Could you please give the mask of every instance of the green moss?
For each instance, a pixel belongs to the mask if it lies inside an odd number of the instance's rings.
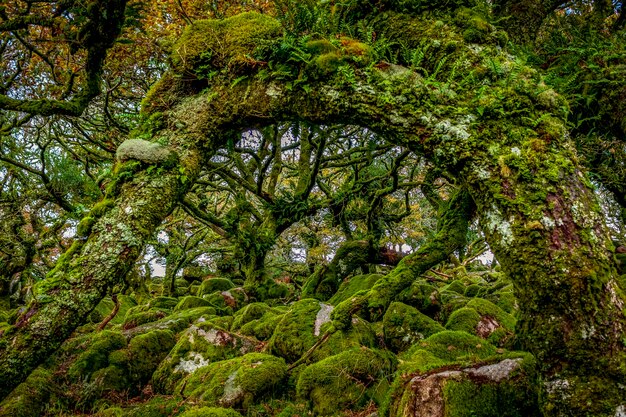
[[[238,331],[240,334],[254,337],[259,340],[266,341],[270,339],[283,316],[283,314],[277,314],[270,311],[261,316],[261,318],[250,321],[242,326]]]
[[[466,307],[475,309],[482,317],[487,316],[491,317],[498,321],[498,323],[508,330],[513,331],[516,323],[516,319],[491,302],[487,300],[479,298],[474,298],[467,303]]]
[[[466,287],[463,282],[459,280],[455,280],[444,288],[443,290],[452,291],[462,295],[465,294],[466,288]]]
[[[223,408],[205,407],[193,409],[187,411],[180,415],[180,417],[243,417],[238,412],[232,409]]]
[[[174,309],[174,311],[178,311],[195,308],[200,307],[207,307],[212,306],[210,302],[199,297],[193,296],[186,296],[180,300]]]
[[[484,290],[483,286],[476,284],[472,284],[466,287],[464,295],[469,298],[472,298],[478,296],[484,292]]]
[[[134,405],[123,410],[123,417],[167,417],[176,416],[184,412],[189,406],[179,398],[174,397],[156,396],[142,404]]]
[[[206,77],[211,69],[217,69],[228,68],[232,71],[240,72],[253,65],[255,53],[270,44],[282,35],[282,27],[278,21],[266,15],[255,13],[244,13],[222,20],[199,20],[188,26],[174,47],[171,59],[173,65],[179,72],[197,74]]]
[[[156,391],[162,393],[172,393],[175,386],[184,377],[195,372],[202,367],[215,362],[239,356],[243,353],[255,351],[258,342],[227,331],[217,326],[209,320],[193,325],[181,334],[178,341],[165,360],[163,360],[154,374],[152,380],[153,386]]]
[[[159,309],[155,309],[144,311],[144,306],[139,306],[139,308],[134,307],[128,310],[126,315],[124,319],[123,326],[126,329],[133,328],[144,324],[149,323],[155,322],[160,320],[167,316],[167,312],[163,310]]]
[[[176,343],[174,333],[168,330],[155,330],[135,337],[129,342],[128,349],[130,359],[129,366],[129,371],[130,379],[136,383],[143,384],[149,381],[152,374]]]
[[[444,329],[441,325],[429,317],[423,314],[413,307],[397,302],[393,302],[389,307],[383,318],[384,334],[386,345],[396,352],[405,350],[418,341],[422,340]]]
[[[232,407],[247,408],[269,390],[278,385],[286,377],[287,367],[283,359],[261,353],[248,353],[243,357],[217,362],[201,368],[183,380],[179,385],[183,395],[187,398],[211,405],[218,405],[226,407]]]
[[[446,329],[450,330],[463,331],[468,333],[475,334],[476,332],[476,326],[482,317],[480,315],[475,309],[471,308],[464,307],[453,312],[450,316],[446,324]]]
[[[354,412],[365,405],[372,397],[375,392],[371,389],[390,376],[396,367],[395,358],[390,353],[364,348],[359,348],[346,351],[313,364],[304,369],[300,375],[297,385],[297,394],[299,398],[311,401],[314,415],[335,415],[338,411],[348,409]]]
[[[361,347],[367,347],[371,348],[376,346],[378,341],[377,337],[370,323],[358,317],[354,317],[350,329],[339,330],[334,332],[323,345],[314,351],[310,358],[313,362],[321,360],[327,357],[335,355],[350,349]],[[324,334],[331,326],[330,322],[321,326],[320,330],[320,334]]]
[[[353,296],[358,292],[371,289],[374,285],[383,276],[379,274],[367,274],[365,275],[360,275],[354,276],[342,283],[337,291],[328,302],[335,306]]]
[[[129,389],[130,383],[126,367],[120,367],[116,365],[111,365],[94,372],[92,380],[98,385],[99,396],[106,392],[113,391],[124,391]],[[124,365],[128,365],[127,361]]]
[[[234,315],[234,319],[232,327],[233,330],[238,330],[244,325],[248,323],[253,320],[259,319],[269,312],[275,312],[265,303],[259,302],[255,302],[247,305],[238,311]]]
[[[425,350],[446,361],[469,360],[473,361],[487,358],[496,354],[497,349],[488,342],[476,336],[460,331],[451,331],[445,330],[434,335],[417,344],[405,354],[409,357],[417,350]]]
[[[197,295],[201,297],[205,295],[209,295],[217,291],[228,291],[236,286],[228,279],[224,278],[210,278],[203,281],[201,285]]]
[[[74,361],[68,369],[67,374],[70,379],[76,381],[80,381],[88,379],[95,371],[108,366],[108,357],[110,352],[126,347],[126,338],[120,333],[109,331],[103,331],[94,335],[86,348]]]
[[[44,414],[44,411],[50,399],[53,376],[49,370],[39,367],[33,371],[26,380],[15,388],[0,404],[0,416],[13,417],[38,417]]]
[[[169,330],[176,334],[177,333],[189,327],[189,324],[195,321],[210,320],[215,318],[215,309],[212,307],[198,307],[196,308],[183,310],[175,312],[157,321],[147,323],[137,326],[131,326],[125,329],[125,334],[131,336],[146,333],[156,329],[163,330]]]
[[[268,344],[269,352],[278,356],[285,358],[289,363],[294,362],[300,358],[308,349],[314,345],[319,336],[315,336],[315,323],[317,315],[321,308],[321,304],[318,300],[312,299],[305,299],[294,303],[282,318],[275,330],[273,335]]]
[[[439,293],[436,287],[421,280],[416,280],[407,288],[398,295],[397,300],[398,301],[416,308],[420,311],[432,317],[433,317],[441,310],[441,302]]]

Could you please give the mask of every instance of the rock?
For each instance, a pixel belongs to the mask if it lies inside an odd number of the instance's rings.
[[[228,291],[236,286],[228,279],[224,278],[211,278],[204,280],[201,284],[197,294],[200,297],[211,294],[217,291]]]
[[[390,353],[366,348],[354,348],[322,360],[305,368],[300,374],[297,384],[297,394],[299,398],[310,401],[312,405],[312,410],[315,415],[336,415],[338,411],[348,409],[354,412],[368,403],[376,395],[372,388],[379,386],[382,380],[392,374],[396,363],[395,358]]]
[[[193,409],[187,411],[180,415],[180,417],[242,417],[240,413],[232,409],[225,408],[205,407]]]
[[[335,294],[330,299],[328,303],[335,306],[353,296],[360,291],[366,291],[372,288],[379,279],[383,277],[383,275],[377,274],[367,274],[365,275],[359,275],[351,277],[349,280],[343,282]]]
[[[424,339],[444,329],[441,325],[429,317],[421,313],[415,308],[399,302],[393,302],[389,307],[383,318],[383,324],[385,343],[395,352],[403,351],[407,349],[416,342]]]
[[[208,405],[226,407],[247,409],[251,405],[264,393],[276,386],[286,377],[287,367],[283,359],[266,354],[254,353],[249,353],[241,357],[213,363],[203,367],[188,376],[177,385],[176,392],[181,391],[184,397],[194,401]]]
[[[327,304],[322,303],[315,299],[305,299],[292,304],[287,312],[282,317],[269,341],[268,346],[271,353],[284,358],[290,363],[297,361],[305,353],[320,339],[331,324],[330,317],[333,307]],[[341,352],[346,349],[363,346],[374,346],[374,333],[368,323],[361,319],[354,318],[351,327],[348,331],[337,331],[312,354],[311,360],[315,361]]]
[[[533,359],[528,355],[524,357],[503,359],[492,363],[477,365],[473,367],[449,366],[439,371],[422,372],[400,375],[394,386],[394,390],[391,394],[391,403],[388,412],[389,417],[445,417],[449,416],[470,417],[488,417],[499,416],[518,417],[541,416],[537,404],[537,394],[533,387]]]
[[[212,306],[210,302],[199,297],[193,296],[187,296],[182,298],[175,307],[173,311],[179,311],[199,307],[207,307]]]
[[[153,386],[156,391],[162,393],[172,393],[175,386],[181,379],[203,367],[235,356],[239,356],[254,351],[259,347],[259,343],[255,340],[229,332],[217,326],[209,321],[194,324],[180,336],[178,341],[167,357],[161,363],[152,378]]]

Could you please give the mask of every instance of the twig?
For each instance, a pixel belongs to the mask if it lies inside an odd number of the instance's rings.
[[[288,372],[295,368],[308,359],[314,352],[318,348],[329,339],[330,336],[335,333],[336,329],[333,329],[326,332],[321,339],[316,342],[310,349],[301,356],[302,357],[289,366],[287,370]]]
[[[102,331],[107,325],[117,314],[120,308],[120,302],[118,299],[116,294],[112,294],[112,299],[115,303],[115,305],[113,309],[109,315],[98,325],[97,330],[98,331]]]

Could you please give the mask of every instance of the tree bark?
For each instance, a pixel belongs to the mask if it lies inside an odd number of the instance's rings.
[[[48,277],[37,286],[36,298],[18,318],[14,326],[5,333],[0,340],[0,398],[3,398],[28,376],[31,371],[57,349],[66,338],[80,325],[113,285],[118,284],[133,266],[145,243],[157,225],[171,212],[198,169],[197,154],[187,151],[173,168],[164,168],[136,173],[131,181],[123,185],[111,208],[106,211],[93,227],[90,236],[83,242],[77,240],[69,251],[64,254]],[[183,168],[189,179],[183,185],[180,175]]]

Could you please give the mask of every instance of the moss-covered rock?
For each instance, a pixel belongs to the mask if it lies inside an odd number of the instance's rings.
[[[416,342],[424,339],[444,329],[441,325],[429,317],[421,313],[415,308],[399,302],[394,302],[389,307],[383,318],[383,324],[385,343],[393,350],[397,352],[402,351],[407,349]]]
[[[70,366],[67,372],[67,376],[74,381],[81,381],[89,379],[92,373],[109,365],[108,358],[110,352],[126,347],[127,343],[126,338],[121,333],[109,331],[103,331],[93,335],[90,339],[87,340],[87,346],[83,345],[85,350],[79,354]]]
[[[238,332],[243,335],[250,336],[262,341],[266,341],[270,339],[283,316],[281,313],[276,313],[272,311],[267,311],[261,318],[252,320],[241,326],[237,331]]]
[[[469,367],[465,366],[449,366],[439,371],[420,371],[399,373],[393,387],[389,403],[384,406],[383,413],[392,417],[425,416],[432,417],[446,417],[503,416],[516,417],[527,416],[531,417],[540,415],[537,404],[537,395],[534,382],[534,359],[529,355],[519,355],[515,357],[499,359]]]
[[[336,415],[338,411],[348,409],[355,411],[376,397],[374,388],[384,384],[394,371],[395,367],[395,358],[390,353],[366,348],[358,348],[345,351],[339,354],[325,359],[309,366],[302,371],[297,383],[297,394],[299,398],[310,401],[314,415]]]
[[[217,291],[227,291],[235,287],[231,280],[224,278],[211,278],[204,280],[201,284],[197,295],[200,297],[211,294]]]
[[[436,357],[448,362],[462,360],[476,361],[487,358],[497,353],[497,349],[488,342],[474,335],[465,332],[444,330],[435,334],[424,340],[416,344],[401,356],[404,358],[411,358],[417,351],[424,350],[431,352]]]
[[[294,362],[300,358],[308,349],[314,345],[320,334],[322,323],[318,322],[318,326],[316,331],[316,319],[318,314],[322,308],[322,303],[314,299],[306,299],[293,303],[278,324],[271,339],[270,340],[268,346],[271,353],[284,358],[289,362]]]
[[[175,307],[173,311],[178,311],[183,310],[200,307],[207,307],[212,306],[210,302],[202,298],[194,296],[187,296],[182,298]]]
[[[199,408],[191,409],[183,413],[180,417],[242,417],[240,413],[232,409],[227,408],[205,407]]]
[[[157,392],[166,393],[172,393],[175,386],[184,377],[195,372],[200,368],[219,361],[235,357],[256,350],[259,343],[255,340],[226,331],[209,321],[193,324],[188,330],[181,334],[178,341],[167,357],[161,363],[152,378],[153,387]]]
[[[129,342],[128,349],[129,362],[128,363],[130,380],[136,383],[142,385],[148,382],[160,363],[167,355],[176,343],[174,333],[168,330],[154,330],[150,332],[135,337]]]
[[[99,417],[165,417],[177,416],[184,412],[189,406],[179,398],[163,396],[156,396],[143,403],[133,405],[127,408],[122,409],[117,407],[112,408],[108,410],[110,414],[104,414],[103,412],[96,414]]]
[[[416,308],[421,312],[430,316],[434,317],[441,308],[441,302],[439,292],[436,287],[424,281],[416,280],[407,288],[398,295],[397,300],[398,301]]]
[[[156,321],[149,322],[135,327],[129,327],[125,326],[124,334],[128,337],[132,337],[139,334],[143,334],[155,330],[169,330],[176,334],[185,329],[189,326],[189,324],[197,320],[209,320],[215,318],[216,309],[213,307],[198,307],[190,309],[181,310],[168,315]]]
[[[378,280],[383,277],[383,275],[377,274],[368,274],[364,275],[360,275],[354,276],[342,283],[336,293],[329,299],[328,303],[335,306],[353,296],[360,291],[365,291],[371,289]]]
[[[214,363],[199,369],[180,382],[177,390],[181,390],[185,397],[205,404],[226,407],[234,407],[246,409],[263,395],[277,385],[286,377],[287,367],[283,359],[269,355],[257,353],[249,353],[241,357]]]
[[[468,302],[467,306],[453,312],[450,316],[446,324],[446,328],[450,330],[459,330],[474,334],[495,344],[501,345],[513,335],[516,319],[491,302],[480,298],[474,298]]]
[[[255,302],[247,305],[236,313],[234,315],[234,319],[232,327],[233,330],[238,330],[244,325],[253,320],[259,319],[269,312],[273,312],[270,306],[265,303],[259,302]]]

